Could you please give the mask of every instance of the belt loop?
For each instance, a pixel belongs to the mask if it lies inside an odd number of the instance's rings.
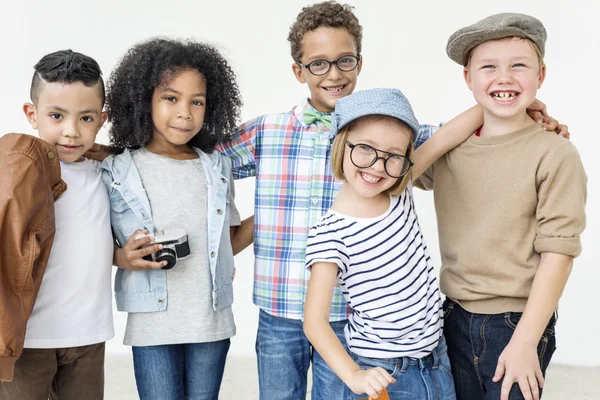
[[[407,369],[409,361],[409,358],[407,357],[402,357],[401,370],[402,373],[405,373]]]

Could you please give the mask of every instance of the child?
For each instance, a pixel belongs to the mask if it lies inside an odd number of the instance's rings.
[[[308,86],[311,96],[288,112],[261,116],[244,124],[232,139],[219,145],[218,149],[232,159],[234,179],[256,176],[254,249],[255,257],[254,303],[260,308],[256,346],[261,398],[282,400],[305,398],[307,382],[307,372],[312,361],[313,373],[312,398],[333,400],[342,397],[344,386],[310,344],[303,332],[302,325],[305,295],[310,272],[305,269],[306,242],[309,229],[330,207],[341,183],[331,174],[330,153],[333,134],[330,129],[331,115],[337,100],[352,93],[355,88],[362,65],[361,47],[362,29],[350,6],[327,1],[304,8],[291,27],[288,39],[291,43],[292,69],[297,80]],[[343,330],[347,322],[347,303],[339,289],[334,288],[330,322],[341,341],[344,336]],[[432,127],[425,124],[415,138],[415,148],[431,135]]]
[[[558,301],[572,268],[573,260],[581,251],[580,235],[585,225],[586,176],[578,153],[569,141],[547,133],[526,114],[525,109],[545,79],[546,69],[543,60],[546,32],[540,20],[521,14],[497,14],[456,32],[449,38],[447,51],[451,59],[464,66],[464,77],[476,100],[484,108],[484,124],[478,134],[441,158],[420,179],[419,185],[434,191],[442,259],[441,290],[446,295],[444,332],[447,339],[458,399],[539,399],[545,372],[555,349],[554,328]]]
[[[118,311],[129,311],[124,344],[132,346],[137,389],[141,399],[212,399],[218,396],[231,336],[236,335],[232,307],[233,254],[241,250],[240,237],[252,229],[239,230],[240,218],[235,206],[230,160],[212,150],[217,140],[225,138],[235,126],[241,102],[233,71],[216,49],[201,43],[159,39],[152,39],[131,48],[111,75],[108,87],[107,106],[112,124],[110,132],[111,145],[124,149],[121,155],[108,157],[103,163],[103,180],[109,192],[112,224],[116,239],[122,248],[116,251],[116,263],[119,267],[114,281]],[[136,238],[141,233],[159,234],[174,229],[185,230],[190,256],[176,261],[174,268],[158,257],[155,262],[142,259],[164,248],[160,244],[144,247],[152,241],[150,237]]]
[[[385,386],[391,398],[434,398],[453,399],[454,391],[445,342],[442,335],[441,302],[433,267],[418,224],[411,193],[410,180],[419,175],[442,154],[466,139],[481,123],[481,111],[475,108],[447,123],[423,145],[413,152],[413,139],[420,129],[409,103],[400,91],[392,89],[373,89],[358,92],[338,101],[333,116],[333,132],[337,133],[332,146],[332,167],[335,175],[343,184],[331,208],[309,232],[306,267],[312,270],[306,301],[304,327],[306,335],[328,364],[347,386],[346,399],[352,392],[377,398]],[[332,294],[336,286],[340,287],[352,310],[345,328],[345,339],[350,355],[328,324]]]
[[[31,102],[24,105],[23,110],[33,129],[38,130],[39,137],[56,148],[46,154],[50,160],[60,159],[60,175],[68,188],[54,203],[54,214],[47,217],[46,223],[56,225],[56,232],[45,269],[36,270],[26,279],[25,309],[31,307],[35,298],[31,317],[9,321],[18,327],[27,320],[23,354],[16,362],[12,383],[0,383],[0,397],[4,399],[47,399],[51,394],[62,399],[102,399],[104,388],[104,360],[105,342],[113,336],[113,328],[110,284],[112,267],[113,243],[110,227],[108,195],[101,181],[100,163],[81,157],[93,144],[97,134],[106,119],[104,108],[104,86],[99,65],[90,57],[68,50],[47,54],[36,64],[31,86]],[[6,240],[17,232],[2,232],[3,245]],[[36,300],[34,288],[44,274]],[[34,246],[27,249],[27,254],[36,254]],[[24,180],[24,185],[33,185],[32,181]],[[17,356],[20,343],[13,350]]]

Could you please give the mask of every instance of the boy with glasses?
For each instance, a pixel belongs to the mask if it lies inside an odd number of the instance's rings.
[[[343,399],[344,385],[313,348],[304,334],[302,323],[306,292],[310,274],[305,268],[306,245],[309,229],[331,206],[341,184],[333,175],[330,160],[333,135],[331,131],[331,114],[338,99],[349,95],[354,91],[362,65],[361,51],[362,27],[350,6],[328,1],[303,8],[289,31],[294,75],[299,82],[308,86],[310,97],[286,113],[264,115],[243,124],[230,141],[219,144],[218,149],[232,159],[234,179],[256,176],[254,242],[255,264],[253,301],[260,309],[256,348],[258,363],[260,399],[297,399],[305,397],[309,364],[313,363],[312,399]],[[348,307],[339,288],[335,288],[332,302],[330,323],[340,340],[344,343],[344,327],[347,323]],[[424,124],[415,139],[415,149],[432,135],[433,128]]]

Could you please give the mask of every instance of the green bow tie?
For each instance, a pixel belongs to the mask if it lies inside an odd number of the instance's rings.
[[[303,117],[305,125],[309,125],[317,121],[321,121],[327,128],[331,129],[332,123],[331,125],[332,119],[330,114],[325,114],[319,113],[309,108],[304,111],[304,117]]]

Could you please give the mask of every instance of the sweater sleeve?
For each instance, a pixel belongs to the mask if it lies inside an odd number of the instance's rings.
[[[537,230],[534,246],[536,253],[553,252],[575,257],[581,253],[581,246],[580,235],[583,231],[586,223],[585,208],[587,193],[587,178],[578,152],[570,142],[565,141],[541,164],[538,174],[537,183],[538,187]]]

